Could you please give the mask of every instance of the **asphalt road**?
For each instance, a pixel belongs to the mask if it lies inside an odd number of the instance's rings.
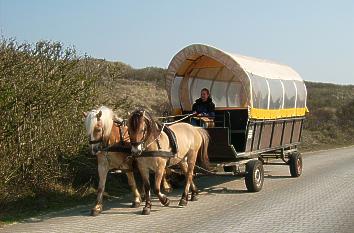
[[[150,232],[273,232],[354,232],[354,147],[304,154],[304,170],[302,176],[298,178],[290,178],[288,166],[265,166],[265,181],[262,191],[257,193],[247,193],[243,178],[227,177],[200,177],[195,181],[202,192],[198,202],[189,202],[186,208],[178,208],[179,195],[183,190],[175,190],[170,196],[172,204],[168,207],[162,207],[155,198],[151,215],[147,216],[140,215],[142,208],[134,209],[129,208],[129,199],[126,197],[106,203],[104,212],[98,217],[89,216],[89,207],[80,207],[7,226],[0,232]]]

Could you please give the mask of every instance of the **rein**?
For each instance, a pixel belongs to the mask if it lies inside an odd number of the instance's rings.
[[[184,116],[184,117],[178,120],[172,122],[168,122],[162,124],[164,125],[172,125],[176,123],[180,122],[194,115],[197,115],[194,113],[190,113],[192,114],[181,115],[179,116]],[[169,117],[160,117],[157,119],[162,119],[167,118]]]
[[[161,135],[165,126],[165,125],[164,123],[161,129],[160,134],[150,143],[145,147],[147,147],[151,146],[155,141],[157,141],[159,149],[161,149],[159,144],[158,139]]]

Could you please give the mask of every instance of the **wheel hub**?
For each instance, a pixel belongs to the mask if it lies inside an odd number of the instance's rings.
[[[255,180],[258,186],[260,184],[261,180],[261,173],[259,169],[256,169],[255,172]]]
[[[296,165],[297,163],[297,170],[298,174],[300,174],[302,165],[300,159],[298,159]]]

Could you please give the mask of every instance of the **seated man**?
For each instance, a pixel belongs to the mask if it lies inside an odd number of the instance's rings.
[[[201,97],[195,101],[195,102],[192,107],[192,111],[199,117],[201,116],[210,117],[214,117],[215,115],[215,105],[212,101],[212,98],[210,97],[210,93],[208,89],[207,88],[203,88],[201,91]],[[202,120],[204,119],[197,118],[193,118],[191,123],[194,125],[202,125],[200,123],[198,124],[197,119],[204,121]]]

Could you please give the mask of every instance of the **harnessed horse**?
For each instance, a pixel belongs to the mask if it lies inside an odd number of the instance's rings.
[[[170,126],[171,131],[175,134],[178,147],[178,151],[171,152],[172,150],[170,141],[168,135],[159,127],[157,122],[145,110],[135,110],[130,116],[128,120],[128,128],[133,154],[136,158],[138,166],[144,185],[146,202],[142,214],[146,215],[150,214],[151,206],[150,186],[149,177],[149,171],[155,171],[155,182],[154,191],[163,205],[168,206],[170,202],[168,198],[160,192],[160,185],[167,164],[172,165],[178,164],[181,168],[185,175],[186,181],[183,193],[178,206],[186,206],[188,202],[188,195],[190,187],[192,191],[191,200],[197,200],[197,189],[193,181],[193,172],[198,155],[204,167],[208,167],[208,156],[207,151],[209,140],[209,135],[204,129],[195,127],[185,123],[177,123]]]
[[[85,125],[91,149],[91,153],[97,157],[98,167],[99,182],[97,194],[96,204],[91,210],[91,215],[95,216],[102,212],[103,206],[103,195],[108,171],[111,169],[119,169],[125,172],[128,179],[128,182],[134,197],[132,207],[136,207],[140,206],[141,200],[140,194],[137,188],[133,172],[133,160],[129,158],[131,147],[128,134],[127,133],[127,127],[124,125],[122,120],[112,121],[116,118],[112,110],[104,106],[96,110],[93,110],[87,113],[84,113],[85,119]]]

